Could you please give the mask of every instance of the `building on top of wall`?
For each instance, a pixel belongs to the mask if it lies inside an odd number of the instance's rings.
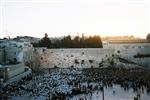
[[[150,42],[146,39],[122,39],[124,40],[120,39],[115,40],[111,39],[113,40],[109,40],[107,41],[111,44],[130,44],[143,43],[147,43]]]
[[[114,49],[115,52],[114,53],[121,56],[128,56],[133,57],[134,55],[141,54],[150,54],[149,48],[150,50],[150,44],[148,40],[146,39],[115,39],[117,40],[112,39],[111,40],[103,41],[103,48],[112,49]]]
[[[110,36],[102,37],[102,39],[103,41],[108,40],[120,40],[118,39],[123,40],[127,40],[136,39],[140,39],[142,38],[135,37],[132,35],[130,36]]]

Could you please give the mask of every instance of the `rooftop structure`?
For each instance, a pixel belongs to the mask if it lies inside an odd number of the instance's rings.
[[[119,39],[113,40],[115,39],[109,39],[111,40],[103,41],[103,47],[109,49],[114,49],[115,51],[115,53],[120,52],[122,52],[123,55],[125,54],[129,56],[132,56],[133,54],[142,53],[150,53],[149,51],[150,47],[150,44],[148,40],[146,39]],[[122,50],[123,51],[125,52],[123,54]]]
[[[143,43],[148,43],[150,42],[146,39],[122,39],[124,40],[120,39],[118,39],[116,40],[112,39],[107,41],[109,42],[107,43],[112,44],[130,44]]]

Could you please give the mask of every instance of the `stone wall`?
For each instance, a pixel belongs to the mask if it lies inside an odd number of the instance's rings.
[[[23,61],[25,65],[26,66],[30,67],[33,71],[38,71],[41,65],[40,59],[40,55],[42,55],[36,50],[38,49],[32,48],[28,48],[28,50],[25,50],[24,53],[23,57]]]
[[[7,76],[6,74],[7,77],[6,78],[8,79],[15,76],[16,75],[17,75],[24,72],[25,68],[24,64],[22,63],[18,63],[20,64],[10,65],[3,66],[7,68],[6,72]]]
[[[114,51],[109,49],[96,48],[92,48],[84,49],[86,48],[76,49],[46,49],[42,48],[44,49],[39,48],[38,50],[37,48],[37,52],[39,52],[40,60],[40,64],[42,68],[49,67],[47,68],[59,67],[63,68],[70,67],[75,67],[84,68],[82,67],[88,68],[95,67],[99,67],[99,63],[103,60],[107,58],[112,57],[113,54],[114,56]]]
[[[113,49],[114,49],[115,56],[116,55],[120,56],[120,57],[133,62],[139,65],[143,66],[150,67],[150,57],[136,58],[133,57],[138,54],[142,54],[145,55],[150,54],[150,43],[133,43],[135,44],[131,43],[127,44],[128,43],[124,44],[115,44],[103,43],[105,44],[104,48]]]
[[[121,57],[127,60],[135,63],[141,66],[146,67],[150,67],[150,57],[139,58],[127,57]]]
[[[117,54],[115,51],[115,49],[111,49],[95,48],[90,48],[84,49],[86,48],[74,49],[52,49],[40,48],[36,48],[36,53],[38,56],[38,58],[37,58],[40,63],[40,68],[52,68],[57,67],[64,68],[68,67],[83,68],[89,68],[94,67],[92,68],[99,67],[99,64],[104,60],[108,59],[112,59],[114,55],[118,55],[123,58],[138,64],[141,65],[146,66],[144,65],[150,66],[149,58],[134,58],[133,56],[139,53],[146,54],[150,54],[150,50],[149,52],[148,48],[134,48],[122,49],[120,52],[120,54]],[[89,61],[92,60],[92,63]]]
[[[31,69],[28,69],[28,70],[22,73],[17,75],[14,77],[13,77],[5,82],[7,83],[5,84],[8,84],[12,82],[14,82],[20,80],[24,77],[26,77],[26,76],[31,74],[32,73]]]
[[[106,46],[104,46],[105,48],[110,49],[114,49],[115,50],[115,54],[118,54],[118,50],[122,56],[126,55],[130,56],[134,54],[141,53],[139,52],[144,53],[150,53],[149,49],[150,51],[150,43],[136,43],[134,44],[109,44]]]

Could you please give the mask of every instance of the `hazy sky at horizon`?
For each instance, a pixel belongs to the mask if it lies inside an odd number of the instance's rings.
[[[85,35],[92,35],[94,34],[103,36],[114,35],[134,35],[138,37],[145,37],[150,31],[150,0],[0,0],[0,37],[9,36],[13,37],[17,35],[21,35],[25,36],[26,35],[38,37],[43,37],[46,32],[51,37],[61,36],[70,34],[71,35],[75,35],[78,33],[85,33]]]

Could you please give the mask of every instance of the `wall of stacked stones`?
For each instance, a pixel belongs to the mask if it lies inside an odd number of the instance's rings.
[[[118,45],[118,49],[117,47],[116,45],[115,50],[115,54],[119,55],[119,56],[135,63],[139,65],[150,67],[150,57],[137,58],[133,57],[139,54],[145,55],[150,54],[150,44],[133,44],[131,45]],[[117,52],[119,49],[120,53],[117,53]],[[128,48],[126,47],[128,46]]]
[[[26,77],[26,76],[31,74],[32,72],[30,69],[26,71],[25,72],[18,75],[9,79],[10,80],[6,81],[6,84],[8,84],[19,80],[23,78],[21,77]]]
[[[109,49],[94,48],[82,49],[83,48],[79,49],[46,49],[42,48],[44,49],[39,48],[39,49],[36,50],[39,52],[40,57],[41,67],[47,67],[51,68],[56,67],[64,68],[68,67],[83,68],[99,67],[99,64],[101,61],[110,57],[112,57],[113,54],[114,56],[114,51]]]
[[[6,65],[5,67],[9,68],[6,73],[7,73],[7,77],[8,79],[16,75],[24,72],[25,68],[24,64],[22,63],[18,63],[20,64],[10,65]]]
[[[131,49],[132,48],[128,49],[122,49],[118,50],[121,52],[119,54],[116,50],[115,54],[119,55],[123,57],[128,57],[132,58],[137,55],[140,54],[145,55],[150,54],[150,49],[146,48],[137,48]]]
[[[150,67],[150,57],[139,58],[135,58],[132,56],[133,57],[129,56],[123,56],[121,57],[127,60],[135,63],[141,66]]]
[[[39,68],[37,67],[44,68],[52,68],[57,67],[64,68],[71,67],[80,68],[84,68],[99,67],[99,63],[101,63],[101,61],[110,58],[112,58],[112,56],[117,54],[126,59],[134,62],[138,64],[145,65],[149,64],[150,66],[149,58],[141,58],[143,59],[138,58],[134,58],[133,56],[138,54],[150,54],[150,46],[146,44],[136,44],[130,45],[130,44],[128,45],[116,45],[115,48],[91,48],[85,49],[87,48],[73,49],[56,49],[38,48],[33,48],[24,53],[25,57],[25,62],[30,65],[27,65],[31,68],[32,67],[35,69]],[[117,53],[118,50],[120,50],[120,54]]]

